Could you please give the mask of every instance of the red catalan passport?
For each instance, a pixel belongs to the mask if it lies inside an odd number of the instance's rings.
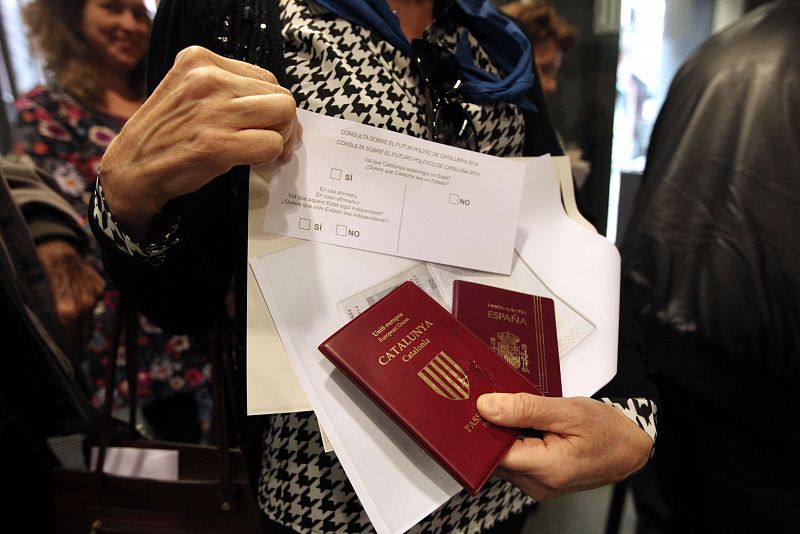
[[[492,474],[500,461],[516,439],[518,430],[491,425],[479,415],[476,405],[479,395],[494,392],[523,392],[541,394],[527,379],[496,356],[488,346],[413,282],[405,282],[347,324],[319,346],[320,351],[376,403],[471,494],[476,494]]]
[[[545,395],[553,397],[562,396],[562,388],[554,303],[552,299],[457,279],[453,285],[453,315],[475,333],[510,365],[520,372]]]

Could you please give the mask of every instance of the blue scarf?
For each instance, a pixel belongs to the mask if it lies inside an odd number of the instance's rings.
[[[514,22],[499,13],[490,0],[455,0],[467,17],[470,30],[493,61],[509,74],[502,79],[476,66],[465,35],[461,35],[455,54],[461,64],[465,80],[461,90],[468,100],[481,104],[503,101],[511,102],[525,109],[536,110],[534,105],[526,96],[534,81],[532,54],[529,40]],[[319,4],[347,20],[376,32],[384,39],[408,56],[412,56],[411,44],[401,30],[399,19],[390,9],[386,0],[314,0]]]

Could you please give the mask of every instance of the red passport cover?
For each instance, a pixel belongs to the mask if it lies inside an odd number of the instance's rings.
[[[516,439],[518,431],[489,424],[478,413],[476,403],[481,394],[495,392],[516,392],[541,393],[520,374],[497,357],[481,340],[413,282],[405,282],[347,324],[320,345],[319,350],[375,402],[466,489],[475,495],[492,474],[500,461]]]
[[[453,285],[453,315],[474,332],[499,355],[522,374],[545,395],[553,397],[562,396],[562,389],[554,304],[552,299],[457,279]]]

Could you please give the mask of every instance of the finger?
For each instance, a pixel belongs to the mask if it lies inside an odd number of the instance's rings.
[[[574,426],[577,414],[581,413],[579,407],[570,398],[553,398],[525,393],[494,393],[480,396],[478,400],[478,409],[482,416],[491,422],[499,425],[514,428],[529,428],[558,433],[569,432]]]
[[[91,279],[91,289],[95,302],[100,298],[105,290],[105,280],[100,275],[95,272]]]
[[[146,132],[138,136],[152,140],[156,144],[169,140],[168,146],[177,147],[184,145],[191,147],[191,153],[198,157],[215,159],[217,163],[226,164],[219,159],[228,155],[221,152],[221,148],[225,145],[227,136],[233,135],[240,130],[256,129],[273,130],[279,133],[284,143],[290,141],[296,118],[296,108],[294,98],[282,88],[280,92],[269,94],[247,95],[239,97],[230,97],[215,83],[209,95],[203,95],[199,85],[210,85],[205,82],[193,86],[190,91],[196,94],[183,99],[177,105],[170,99],[165,100],[152,110]],[[130,148],[135,152],[145,150],[144,144]],[[230,165],[244,163],[234,160]]]
[[[280,132],[285,142],[293,141],[294,130],[296,126],[296,106],[294,98],[287,92],[252,95],[245,96],[234,99],[227,105],[222,118],[237,129],[248,129],[255,128],[276,130]]]
[[[230,97],[242,97],[272,94],[282,94],[291,96],[291,92],[286,88],[276,83],[228,72],[215,66],[205,66],[192,71],[187,77],[193,84],[223,93]]]
[[[566,488],[571,486],[569,479],[571,468],[556,451],[551,450],[542,440],[535,438],[526,438],[515,443],[498,466],[495,475],[512,483],[520,488],[528,495],[538,501],[554,497],[567,492]]]
[[[284,145],[284,149],[279,159],[280,161],[287,162],[290,160],[293,154],[295,145],[299,142],[300,137],[302,136],[302,127],[298,120],[294,120],[294,127],[288,141]]]
[[[281,106],[292,110],[296,107],[290,91],[280,85],[227,72],[212,65],[203,65],[180,75],[176,74],[172,83],[162,83],[137,111],[133,118],[140,122],[139,117],[143,115],[148,126],[158,126],[166,120],[180,124],[187,123],[187,114],[199,120],[208,122],[231,121],[231,114],[237,118],[246,117],[259,107],[248,101],[248,97],[262,97],[270,95],[286,100]]]
[[[78,287],[71,287],[56,297],[56,312],[62,324],[69,328],[74,328],[75,324],[81,321],[82,317],[93,312],[99,295],[91,286],[92,283],[85,285],[81,281]]]
[[[273,84],[278,84],[277,78],[270,72],[262,68],[252,64],[224,57],[214,53],[209,50],[199,46],[191,46],[179,52],[176,57],[173,72],[175,74],[186,72],[191,69],[210,64],[218,67],[228,72],[245,77],[259,80]]]
[[[229,151],[230,161],[234,161],[238,164],[253,164],[269,162],[276,160],[283,152],[284,148],[284,138],[280,133],[272,130],[257,130],[252,129],[240,131],[235,133],[227,149]]]
[[[500,463],[501,468],[515,472],[523,470],[527,471],[538,472],[540,467],[546,467],[548,460],[547,448],[542,439],[536,438],[525,438],[515,441]]]
[[[84,286],[79,296],[76,297],[81,314],[82,313],[93,310],[101,293],[97,291],[97,287],[94,283],[90,283]]]
[[[498,477],[508,481],[521,489],[530,497],[539,502],[554,498],[575,491],[572,489],[566,489],[544,483],[527,475],[498,469],[496,473]]]
[[[70,268],[65,272],[68,274],[67,281],[65,288],[69,298],[73,300],[78,309],[78,313],[83,314],[88,310],[93,310],[100,293],[105,284],[103,279],[92,265],[90,261],[85,258],[75,256],[70,264]]]
[[[260,67],[218,56],[198,47],[193,47],[194,53],[188,54],[180,61],[176,60],[175,66],[170,70],[152,94],[134,115],[163,114],[171,111],[182,103],[193,103],[204,100],[214,95],[224,95],[229,98],[276,93],[291,94],[287,89],[279,85],[274,75]],[[179,102],[174,100],[179,95]]]
[[[56,299],[56,312],[60,322],[67,329],[71,329],[80,314],[81,310],[75,301],[71,298],[62,297]]]
[[[537,477],[545,477],[572,467],[568,465],[561,465],[565,463],[564,449],[558,441],[565,439],[554,436],[555,440],[551,440],[535,438],[525,438],[516,441],[504,457],[499,465],[502,469],[515,473],[524,473],[528,476]]]

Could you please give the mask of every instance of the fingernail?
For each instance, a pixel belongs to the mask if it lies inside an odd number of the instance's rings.
[[[478,406],[479,410],[484,417],[495,419],[501,417],[501,407],[502,397],[506,394],[496,393],[491,394],[485,394],[478,398]]]

